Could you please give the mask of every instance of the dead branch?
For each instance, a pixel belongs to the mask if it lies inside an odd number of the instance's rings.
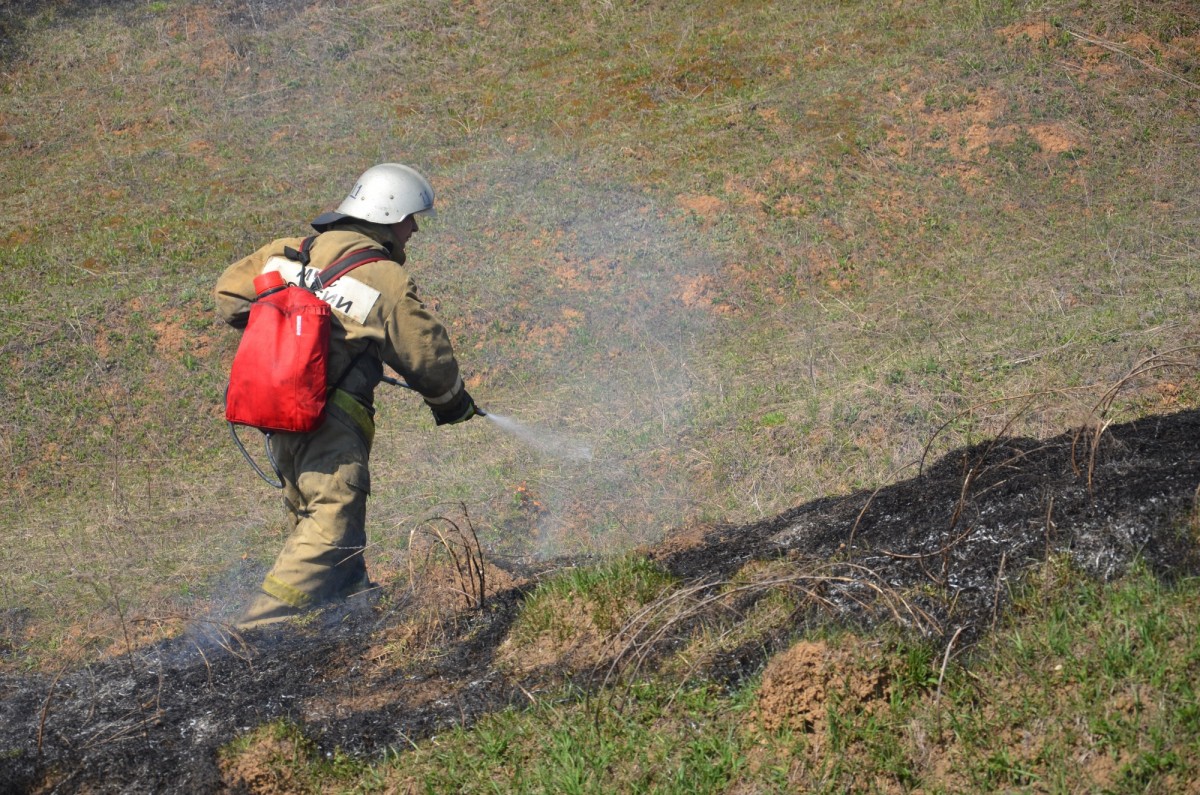
[[[1183,352],[1200,350],[1200,345],[1186,345],[1145,357],[1134,365],[1127,374],[1108,387],[1090,410],[1089,419],[1094,418],[1076,431],[1072,443],[1070,461],[1076,475],[1082,474],[1076,452],[1086,436],[1088,449],[1086,472],[1086,480],[1089,491],[1093,489],[1093,480],[1101,439],[1114,420],[1107,416],[1119,395],[1130,383],[1151,372],[1173,368],[1196,369],[1198,362],[1194,359],[1172,358]]]
[[[452,589],[463,597],[469,609],[483,607],[486,595],[486,580],[483,550],[476,531],[470,520],[465,504],[461,504],[466,530],[447,516],[436,516],[414,527],[409,534],[409,549],[408,564],[411,588],[415,589],[418,579],[415,561],[418,538],[424,537],[434,542],[424,554],[424,563],[428,565],[439,547],[446,553],[454,570],[457,580]]]
[[[1077,31],[1067,26],[1063,26],[1064,33],[1072,37],[1122,56],[1133,61],[1149,71],[1182,83],[1192,88],[1200,89],[1200,85],[1172,72],[1140,59],[1131,53],[1119,47],[1114,43],[1095,36]]]
[[[51,700],[58,682],[69,665],[69,659],[59,669],[49,687],[43,706],[40,717],[38,729],[36,737],[36,749],[37,755],[40,759],[42,753],[44,730],[48,717]]]
[[[774,590],[786,590],[796,595],[801,605],[834,612],[838,605],[823,592],[836,586],[840,596],[867,610],[881,606],[899,623],[912,622],[923,631],[937,630],[936,620],[883,582],[877,573],[861,564],[823,564],[811,571],[768,578],[748,583],[735,584],[729,581],[700,581],[675,590],[648,604],[627,619],[608,641],[613,651],[599,685],[606,690],[619,681],[635,681],[650,660],[660,651],[682,636],[697,622],[708,627],[723,614],[737,621],[745,616],[729,604],[742,596],[758,597]],[[873,598],[857,593],[854,589],[865,589]],[[733,629],[726,629],[722,636],[727,636]]]

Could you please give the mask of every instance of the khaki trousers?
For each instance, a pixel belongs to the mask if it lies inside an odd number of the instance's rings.
[[[283,619],[320,604],[345,597],[367,587],[369,581],[364,560],[366,505],[370,489],[368,462],[374,428],[370,413],[345,393],[335,392],[322,427],[308,434],[275,433],[270,442],[284,483],[283,496],[291,527],[289,537],[262,585],[262,593],[237,624],[242,629]]]

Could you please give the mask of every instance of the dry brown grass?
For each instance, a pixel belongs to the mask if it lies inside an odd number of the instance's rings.
[[[217,269],[274,234],[291,233],[338,197],[340,183],[376,157],[411,159],[432,172],[447,213],[423,232],[411,259],[428,300],[448,319],[479,400],[530,424],[583,437],[598,453],[587,467],[547,460],[481,426],[434,433],[419,406],[384,396],[375,466],[377,527],[418,522],[449,498],[468,501],[482,547],[508,554],[608,553],[652,541],[681,523],[764,518],[815,496],[882,486],[923,458],[1000,433],[1044,437],[1079,424],[1105,389],[1141,359],[1192,340],[1196,213],[1193,204],[1195,13],[1181,4],[1058,3],[1034,15],[978,4],[881,9],[887,20],[866,26],[855,8],[827,4],[794,18],[762,4],[626,10],[593,4],[505,9],[489,4],[228,7],[189,1],[174,6],[60,6],[33,17],[6,61],[0,105],[5,182],[22,187],[0,200],[0,301],[27,310],[4,314],[5,392],[18,398],[0,432],[4,508],[21,543],[0,583],[5,604],[38,612],[48,593],[71,614],[111,609],[69,571],[107,568],[128,600],[192,608],[230,581],[250,581],[279,543],[274,497],[257,491],[219,431],[219,396],[234,338],[212,323],[208,292]],[[1116,396],[1109,417],[1196,404],[1193,377],[1155,383],[1155,369]],[[375,529],[374,548],[397,558],[405,540]],[[546,510],[512,505],[517,485],[528,484]]]

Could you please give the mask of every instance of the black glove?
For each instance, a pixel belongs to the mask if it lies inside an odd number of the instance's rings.
[[[474,401],[464,388],[456,397],[447,403],[435,406],[430,403],[430,408],[434,416],[436,425],[457,424],[467,421],[478,414]]]

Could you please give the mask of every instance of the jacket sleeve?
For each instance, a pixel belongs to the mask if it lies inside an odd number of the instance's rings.
[[[446,405],[458,398],[464,388],[456,358],[447,331],[437,319],[425,306],[417,295],[417,287],[405,273],[398,299],[383,316],[384,338],[382,347],[382,359],[391,367],[405,377],[406,381],[433,407]]]
[[[215,288],[215,296],[218,315],[227,323],[235,328],[242,329],[247,323],[251,304],[255,297],[253,282],[254,278],[261,273],[270,246],[266,246],[253,254],[229,266],[218,279]]]

